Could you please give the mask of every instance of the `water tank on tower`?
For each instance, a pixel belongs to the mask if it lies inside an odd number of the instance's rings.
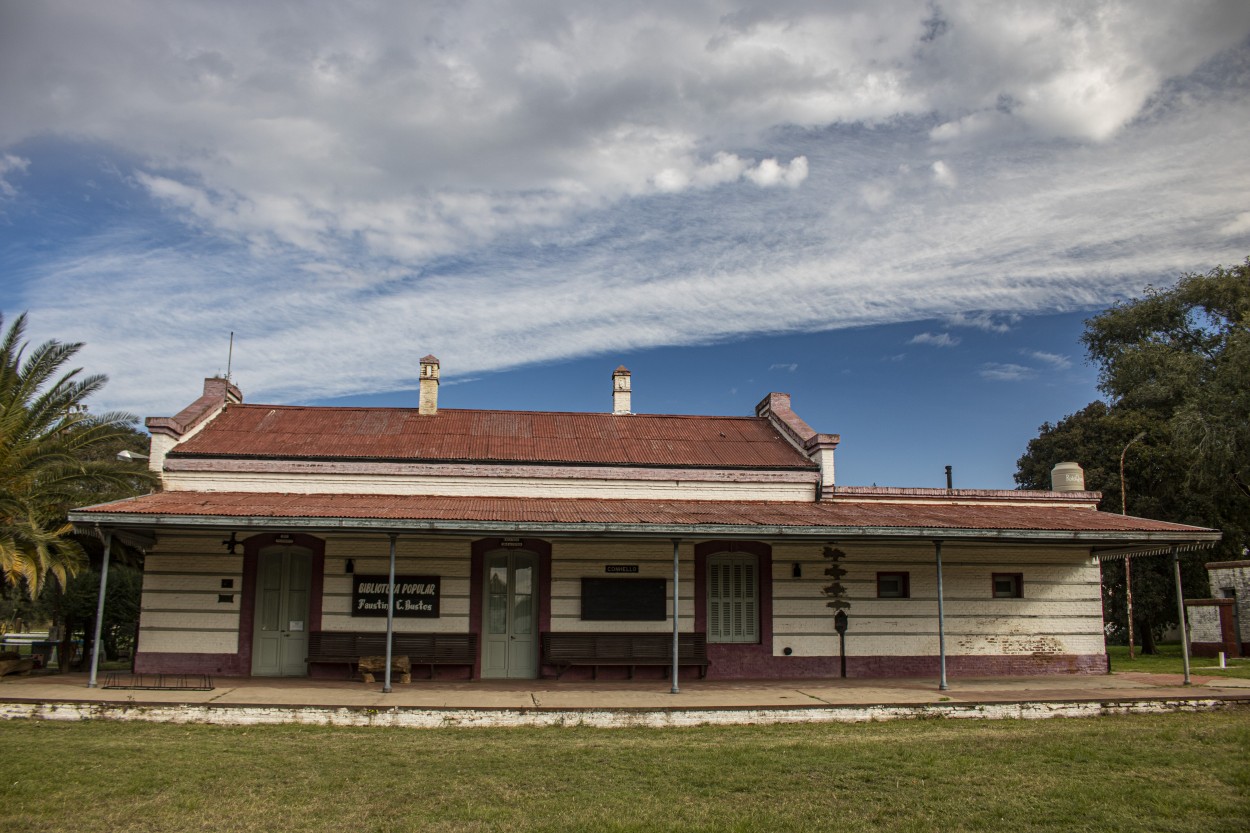
[[[1061,462],[1053,467],[1051,475],[1052,490],[1058,492],[1085,491],[1084,475],[1082,467],[1077,462]]]

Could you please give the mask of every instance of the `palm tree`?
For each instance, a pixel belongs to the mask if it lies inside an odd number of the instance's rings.
[[[0,344],[0,576],[17,587],[24,582],[27,593],[35,598],[50,575],[61,585],[87,562],[84,552],[65,517],[70,508],[135,493],[152,481],[149,473],[134,464],[117,460],[114,454],[135,436],[133,415],[118,412],[90,415],[84,402],[108,381],[102,374],[81,376],[81,369],[64,370],[65,366],[82,347],[81,343],[64,344],[52,339],[28,351],[24,337],[26,317],[23,313],[13,322]]]

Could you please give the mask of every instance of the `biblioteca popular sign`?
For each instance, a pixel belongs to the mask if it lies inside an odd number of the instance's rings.
[[[394,615],[398,618],[439,618],[440,586],[440,576],[396,576],[394,593],[395,609]],[[390,586],[387,576],[358,575],[353,575],[353,595],[351,616],[355,617],[386,616]]]

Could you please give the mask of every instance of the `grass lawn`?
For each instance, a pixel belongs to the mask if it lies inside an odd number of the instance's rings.
[[[0,723],[0,804],[5,832],[46,831],[582,831],[1209,831],[1245,831],[1250,814],[1250,710],[1241,708],[1217,713],[1022,721],[912,721],[875,724],[636,730],[549,729],[461,730],[354,729],[286,726],[246,728],[144,724],[13,721]]]
[[[1154,673],[1170,673],[1183,674],[1183,659],[1180,643],[1169,643],[1157,646],[1160,653],[1153,655],[1144,655],[1137,649],[1135,659],[1129,660],[1127,646],[1108,646],[1112,671],[1140,671]],[[1215,677],[1233,677],[1250,679],[1250,659],[1226,659],[1227,669],[1221,670],[1218,666],[1218,658],[1191,657],[1191,674]]]

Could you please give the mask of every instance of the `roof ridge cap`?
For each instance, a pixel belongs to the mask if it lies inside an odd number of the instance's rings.
[[[385,411],[418,412],[418,406],[319,405],[295,404],[271,404],[252,402],[250,403],[231,403],[236,408],[302,410],[348,411]],[[483,414],[522,414],[545,415],[596,416],[617,419],[620,415],[602,411],[576,411],[564,410],[556,411],[525,409],[444,408],[440,408],[438,413]],[[631,413],[630,418],[649,418],[706,419],[756,421],[766,421],[765,417],[753,415],[691,414]]]

